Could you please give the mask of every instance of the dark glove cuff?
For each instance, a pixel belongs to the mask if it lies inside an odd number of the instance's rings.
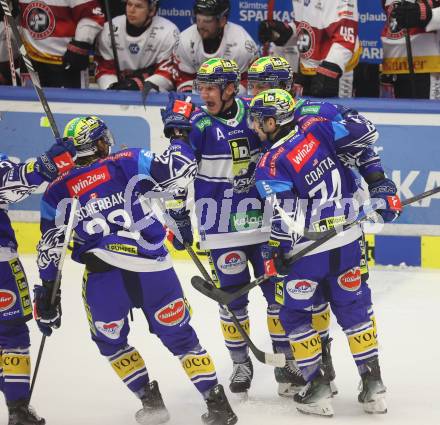
[[[377,182],[385,179],[385,177],[384,173],[380,172],[374,172],[364,176],[365,182],[369,185],[373,184]]]
[[[318,73],[334,79],[339,79],[341,76],[343,72],[341,68],[336,64],[331,62],[325,61],[323,61],[318,67],[316,71]]]
[[[73,40],[67,45],[67,50],[80,55],[88,55],[89,51],[92,49],[92,45],[90,43],[78,41],[77,40]]]
[[[42,280],[42,286],[47,289],[51,292],[53,289],[55,282],[56,281],[52,281]]]

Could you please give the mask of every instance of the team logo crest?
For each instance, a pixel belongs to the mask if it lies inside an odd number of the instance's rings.
[[[128,47],[131,54],[138,54],[140,50],[140,48],[138,44],[136,43],[130,43]]]
[[[47,231],[42,238],[39,243],[37,247],[38,255],[37,262],[39,269],[46,269],[53,262],[54,266],[57,266],[60,258],[63,242],[65,230],[66,225],[60,228],[54,228]]]
[[[45,39],[53,34],[56,24],[55,17],[50,7],[43,2],[35,1],[28,4],[23,13],[23,20],[32,37],[36,40]]]
[[[120,334],[124,324],[124,318],[120,319],[122,320],[119,320],[107,323],[106,322],[96,321],[95,324],[96,327],[102,334],[111,339],[114,340],[118,339],[120,336]]]
[[[310,58],[313,54],[315,49],[315,35],[312,28],[309,24],[305,22],[301,22],[297,28],[297,44],[300,54],[302,58],[306,59]]]

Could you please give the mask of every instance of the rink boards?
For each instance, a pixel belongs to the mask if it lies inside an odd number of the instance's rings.
[[[402,199],[406,199],[416,194],[440,185],[440,101],[409,101],[361,99],[337,100],[358,110],[375,123],[380,133],[380,138],[377,146],[388,174],[398,185]],[[163,136],[159,110],[166,104],[166,95],[150,95],[146,109],[141,103],[140,94],[131,92],[119,93],[95,90],[46,89],[46,93],[60,131],[70,119],[78,115],[97,114],[105,120],[116,139],[116,150],[127,147],[146,147],[158,152],[163,150],[168,142]],[[396,224],[386,225],[380,234],[370,236],[370,258],[378,264],[399,264],[404,263],[408,265],[440,268],[440,194],[431,198],[406,208],[403,215]],[[41,153],[54,139],[33,89],[4,87],[0,89],[0,150],[16,160],[23,160]],[[39,235],[37,220],[40,195],[36,195],[11,208],[11,216],[15,223],[21,252],[34,252]]]

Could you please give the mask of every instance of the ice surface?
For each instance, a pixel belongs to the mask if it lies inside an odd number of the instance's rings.
[[[244,403],[231,400],[241,425],[281,425],[330,423],[335,424],[440,425],[439,385],[440,381],[440,339],[438,333],[438,310],[440,302],[440,272],[417,269],[373,269],[370,279],[378,324],[383,378],[388,390],[388,415],[372,416],[364,413],[357,401],[358,374],[350,355],[347,342],[336,321],[332,319],[333,355],[339,392],[333,402],[336,417],[328,419],[305,416],[297,412],[292,401],[278,397],[272,369],[254,360],[255,373],[249,400]],[[67,259],[65,265],[62,287],[63,325],[47,341],[32,403],[40,415],[45,417],[48,425],[136,425],[134,414],[141,404],[119,380],[89,337],[88,326],[81,299],[82,266]],[[141,312],[136,310],[129,341],[143,354],[151,378],[158,380],[166,404],[171,414],[171,425],[201,424],[200,416],[205,410],[204,402],[187,378],[178,361],[164,348],[156,337],[149,334],[147,323]],[[192,322],[202,343],[214,358],[220,381],[227,387],[231,366],[227,351],[223,344],[215,303],[194,291],[190,284],[190,277],[198,272],[190,262],[178,262],[175,267],[194,310]],[[258,288],[251,292],[250,309],[252,336],[258,347],[269,351],[271,346],[266,328],[265,302]],[[38,282],[35,257],[22,257],[31,284]],[[33,363],[41,337],[33,321],[31,327]],[[6,407],[0,402],[0,424],[7,424]]]

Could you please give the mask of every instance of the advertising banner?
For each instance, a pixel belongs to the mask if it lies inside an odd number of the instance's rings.
[[[387,174],[394,180],[399,188],[402,200],[440,185],[440,164],[438,160],[440,156],[440,102],[431,101],[364,100],[363,99],[337,100],[359,110],[375,123],[381,135],[376,146],[383,160]],[[77,115],[96,114],[103,118],[114,135],[116,142],[115,151],[125,146],[150,148],[157,152],[163,151],[169,142],[163,137],[160,108],[165,106],[167,99],[166,95],[150,95],[147,107],[142,107],[139,93],[112,93],[95,90],[69,90],[70,97],[66,98],[66,92],[61,89],[47,90],[49,102],[61,131],[69,120]],[[22,161],[30,157],[34,157],[44,151],[53,141],[53,137],[44,117],[43,111],[32,90],[23,89],[1,88],[0,93],[0,122],[1,150],[16,160]],[[406,208],[398,223],[387,227],[387,231],[399,234],[440,234],[440,194]],[[22,211],[38,211],[39,198],[33,197],[13,207]]]

